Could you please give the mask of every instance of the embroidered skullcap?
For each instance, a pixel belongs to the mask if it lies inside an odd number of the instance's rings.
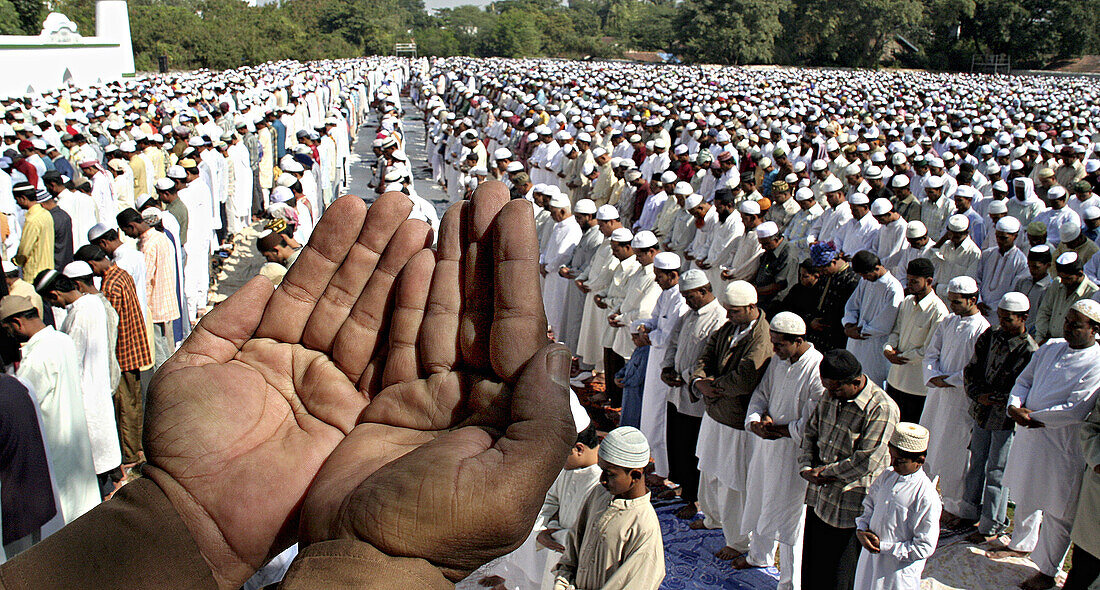
[[[918,424],[907,422],[899,422],[896,426],[889,443],[892,446],[902,451],[912,453],[922,453],[927,451],[929,439],[929,433],[928,429]]]
[[[638,469],[645,468],[650,462],[650,446],[644,434],[636,428],[629,426],[623,426],[610,431],[600,444],[599,457],[608,463],[626,469]]]
[[[787,311],[776,314],[769,323],[771,330],[778,333],[798,336],[802,336],[806,334],[806,323],[801,317],[794,313]]]

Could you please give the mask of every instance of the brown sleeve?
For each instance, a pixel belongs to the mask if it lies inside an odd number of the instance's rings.
[[[206,562],[179,516],[160,488],[150,480],[141,478],[121,488],[112,499],[101,504],[75,521],[0,567],[0,590],[63,588],[75,589],[113,587],[148,588],[217,588],[216,583]]]
[[[282,590],[312,590],[318,588],[333,589],[352,588],[368,590],[387,590],[395,588],[452,590],[455,586],[444,577],[440,570],[423,559],[388,556],[367,543],[353,540],[332,540],[309,545],[298,554],[278,588]]]

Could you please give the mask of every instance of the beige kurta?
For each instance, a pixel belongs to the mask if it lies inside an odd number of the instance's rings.
[[[613,498],[603,486],[596,486],[588,496],[576,525],[575,532],[570,534],[565,551],[558,566],[555,590],[656,590],[665,576],[663,541],[657,516],[650,502],[650,493],[633,500]]]

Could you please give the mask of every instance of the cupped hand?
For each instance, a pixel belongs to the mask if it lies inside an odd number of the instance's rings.
[[[462,578],[476,567],[517,547],[528,535],[546,492],[561,468],[577,435],[568,404],[568,381],[571,353],[562,345],[548,345],[538,277],[538,250],[530,204],[522,200],[509,201],[506,187],[497,181],[480,184],[471,201],[455,204],[442,219],[437,253],[425,250],[414,256],[399,276],[394,310],[388,336],[390,350],[379,376],[379,392],[363,412],[358,426],[335,448],[310,489],[303,506],[300,541],[305,545],[335,538],[362,539],[388,555],[426,558],[454,581]]]
[[[392,350],[379,335],[387,332],[396,277],[410,259],[430,243],[430,229],[424,222],[407,220],[413,204],[401,193],[386,193],[368,209],[361,199],[353,196],[337,199],[318,223],[309,242],[277,291],[267,279],[256,277],[204,317],[180,350],[161,367],[148,390],[144,447],[149,461],[145,471],[165,492],[191,532],[220,587],[238,588],[257,568],[296,539],[301,503],[322,464],[356,424],[378,389],[376,381]]]

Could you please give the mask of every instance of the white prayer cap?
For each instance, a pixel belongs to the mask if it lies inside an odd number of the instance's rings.
[[[966,185],[958,186],[953,196],[956,197],[961,197],[973,200],[978,197],[979,194],[977,190],[972,187]]]
[[[606,221],[620,218],[619,217],[619,213],[616,207],[610,204],[606,204],[599,207],[596,212],[596,217],[598,221]]]
[[[968,276],[959,276],[950,280],[948,284],[948,292],[963,295],[972,295],[978,293],[978,287],[975,279]]]
[[[693,191],[692,186],[687,182],[681,181],[676,183],[674,190],[674,195],[685,196],[691,195]]]
[[[881,179],[883,174],[881,169],[877,166],[871,166],[867,168],[863,178],[870,179]]]
[[[1100,219],[1100,208],[1094,205],[1090,205],[1084,209],[1082,213],[1082,217],[1087,220]]]
[[[641,469],[646,467],[650,460],[650,446],[644,434],[636,428],[629,426],[621,426],[608,433],[601,443],[598,452],[599,458],[613,465],[627,469]]]
[[[850,205],[859,205],[864,206],[869,205],[870,200],[868,196],[864,193],[859,191],[855,191],[849,198]]]
[[[560,130],[555,136],[556,139],[560,141],[566,141],[572,139],[571,135],[565,130]]]
[[[746,200],[741,203],[738,208],[740,212],[749,215],[761,215],[761,210],[759,204],[757,201]]]
[[[1057,185],[1050,188],[1047,193],[1047,200],[1063,199],[1067,198],[1067,191],[1062,187]]]
[[[192,136],[188,141],[188,146],[195,147],[203,146],[205,142],[200,136]]]
[[[891,203],[888,199],[880,197],[880,198],[875,199],[871,206],[871,211],[872,215],[877,216],[884,215],[892,211],[893,207]]]
[[[633,235],[631,231],[623,226],[614,230],[613,231],[610,237],[611,241],[618,242],[631,242],[633,239]]]
[[[295,160],[292,160],[287,162],[282,168],[284,172],[297,173],[304,172],[304,168],[301,163]]]
[[[506,172],[511,173],[525,171],[522,163],[518,161],[511,161],[506,167]]]
[[[909,178],[903,174],[896,174],[891,180],[890,184],[892,188],[903,188],[909,186],[910,182]]]
[[[573,209],[574,213],[590,215],[595,214],[597,210],[595,203],[590,199],[579,199]]]
[[[907,422],[898,422],[888,444],[902,451],[912,453],[922,453],[927,451],[929,439],[929,433],[928,429],[918,424]]]
[[[291,174],[284,171],[278,178],[276,182],[277,186],[289,187],[298,182],[298,179]],[[389,178],[385,178],[386,181],[393,181]]]
[[[156,181],[155,186],[156,189],[162,191],[167,191],[173,189],[176,185],[175,181],[169,178],[161,178]]]
[[[554,208],[568,208],[572,205],[569,199],[565,194],[558,193],[553,195],[549,201],[549,207]]]
[[[664,270],[679,270],[681,266],[681,259],[675,252],[665,252],[657,253],[654,259],[654,268]]]
[[[944,168],[944,162],[941,158],[937,157],[933,157],[926,160],[928,166],[936,168]]]
[[[955,214],[948,217],[947,228],[950,231],[962,232],[968,230],[970,223],[969,219],[967,216],[960,214]]]
[[[137,149],[136,142],[132,140],[128,140],[123,142],[119,145],[119,150],[123,152],[135,152]]]
[[[669,145],[667,140],[663,137],[658,137],[653,144],[655,149],[668,149]]]
[[[688,146],[681,144],[675,147],[674,152],[677,155],[683,155],[688,153]]]
[[[811,170],[815,172],[823,171],[828,168],[828,162],[822,159],[818,159],[813,161],[811,165]]]
[[[738,280],[730,283],[726,286],[725,293],[728,306],[744,306],[756,304],[759,301],[755,287],[746,281]]]
[[[93,227],[89,229],[87,233],[87,237],[90,242],[94,241],[112,229],[110,227],[102,223],[96,223]]]
[[[1008,213],[1006,201],[1002,200],[992,200],[987,207],[987,214],[991,215],[998,214],[1004,214]]]
[[[595,172],[597,168],[595,163],[590,161],[585,161],[582,166],[582,175],[587,177]]]
[[[271,193],[271,201],[274,203],[285,203],[293,200],[293,194],[290,189],[284,186],[276,186]]]
[[[698,288],[710,284],[705,272],[699,269],[690,269],[680,277],[679,285],[680,291],[687,291]]]
[[[1026,295],[1013,291],[1003,295],[997,307],[1009,312],[1017,313],[1030,311],[1030,302]]]
[[[398,182],[390,182],[383,187],[383,192],[402,192],[403,188],[404,188],[402,184]],[[476,188],[477,184],[477,180],[473,178],[467,179],[466,185],[471,188]]]
[[[512,154],[510,150],[506,148],[499,148],[494,151],[493,156],[495,160],[499,160],[511,158]]]
[[[1002,178],[993,183],[992,188],[993,191],[1002,192],[1008,192],[1008,185]]]
[[[644,230],[635,234],[631,242],[631,247],[637,249],[646,249],[655,247],[658,242],[656,236],[650,231]]]
[[[700,205],[703,201],[703,197],[698,194],[692,194],[686,197],[684,206],[685,210],[689,210],[694,208]]]
[[[1010,216],[1006,216],[997,221],[995,228],[996,231],[1011,234],[1016,234],[1020,231],[1021,225],[1019,221],[1015,218]]]
[[[666,171],[661,175],[660,180],[664,184],[673,183],[677,181],[677,177],[675,173],[671,171]]]
[[[944,183],[944,180],[941,176],[931,175],[924,181],[924,187],[929,188],[938,189],[943,187]]]
[[[801,317],[791,312],[786,311],[776,314],[770,321],[770,330],[778,333],[799,336],[804,336],[806,333],[806,323]]]
[[[576,393],[570,390],[570,407],[578,435],[588,428],[591,423],[590,417],[584,407],[582,406]]]
[[[1091,174],[1096,171],[1100,169],[1100,160],[1090,159],[1085,162],[1085,169],[1087,174]]]
[[[581,132],[576,136],[576,140],[586,142],[591,144],[592,139],[590,135],[585,132]]]
[[[843,186],[842,182],[838,178],[831,176],[823,182],[822,189],[824,193],[829,193],[837,191],[842,190]]]
[[[813,190],[807,187],[803,187],[798,189],[795,193],[794,197],[796,201],[805,201],[810,200],[814,198]]]
[[[177,165],[173,165],[168,168],[167,173],[167,178],[178,179],[182,180],[186,178],[186,173],[185,169],[181,166]]]
[[[1100,322],[1100,302],[1090,299],[1081,299],[1074,303],[1070,308],[1070,309],[1083,315],[1090,320],[1094,322]]]
[[[68,278],[86,277],[93,274],[93,270],[88,262],[82,261],[74,261],[65,266],[62,272],[63,275]],[[7,272],[6,267],[4,272]]]
[[[1061,242],[1065,243],[1073,240],[1080,236],[1080,227],[1077,223],[1071,222],[1064,223],[1060,226],[1059,230]]]
[[[769,238],[774,236],[779,233],[779,229],[777,223],[770,221],[762,223],[754,230],[758,239],[763,238]]]

